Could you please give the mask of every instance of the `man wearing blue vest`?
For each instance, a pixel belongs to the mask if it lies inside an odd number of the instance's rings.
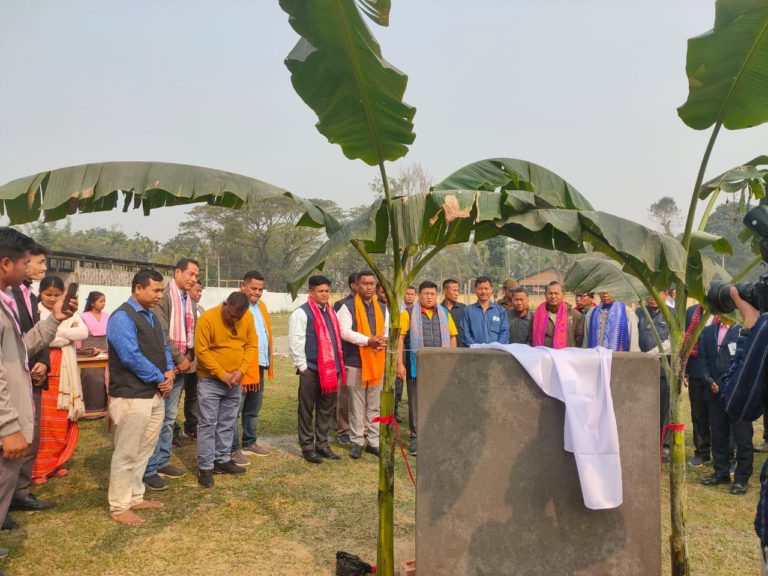
[[[407,388],[409,411],[410,455],[417,455],[417,384],[416,353],[419,349],[427,347],[457,347],[457,330],[452,317],[443,306],[437,304],[437,285],[430,281],[424,281],[419,286],[418,301],[401,313],[401,332],[398,347],[397,377],[407,381]]]
[[[165,407],[164,399],[172,390],[175,378],[174,364],[161,322],[152,310],[163,297],[163,276],[155,270],[143,269],[136,273],[132,281],[132,295],[109,319],[107,334],[109,349],[110,397],[109,412],[114,425],[114,449],[111,462],[108,495],[110,517],[123,524],[137,526],[146,521],[134,511],[163,507],[161,502],[144,500],[145,485],[142,480],[148,462],[154,451],[164,419]]]

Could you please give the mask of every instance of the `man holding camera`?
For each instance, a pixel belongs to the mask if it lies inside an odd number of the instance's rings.
[[[730,286],[730,297],[744,319],[743,326],[740,332],[733,361],[721,391],[726,411],[731,418],[740,420],[753,421],[763,414],[768,396],[766,389],[768,370],[765,351],[768,350],[768,314],[762,313],[749,302],[743,299],[735,286]],[[768,576],[768,484],[765,479],[768,474],[768,462],[766,461],[760,474],[761,490],[754,523],[756,533],[760,540],[762,565],[761,575]],[[752,350],[758,352],[750,354]]]

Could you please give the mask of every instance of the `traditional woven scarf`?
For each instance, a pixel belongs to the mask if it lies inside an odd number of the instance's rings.
[[[409,327],[410,345],[411,353],[410,357],[411,371],[413,378],[417,378],[416,359],[416,355],[414,352],[424,347],[423,339],[422,318],[425,311],[418,302],[409,311]],[[437,304],[431,313],[437,314],[440,328],[441,343],[441,347],[450,347],[450,338],[448,316],[445,308]]]
[[[185,354],[187,350],[193,348],[194,342],[194,319],[192,305],[192,299],[187,295],[185,307],[182,303],[181,293],[175,283],[171,283],[168,288],[171,299],[171,314],[169,324],[169,337],[181,354]]]
[[[378,386],[382,383],[382,378],[384,373],[386,353],[384,349],[378,351],[368,346],[360,346],[359,350],[362,364],[362,388],[370,388]],[[375,298],[371,303],[374,309],[375,321],[375,333],[371,329],[364,304],[360,296],[356,295],[354,299],[355,319],[358,332],[368,337],[384,335],[384,316],[381,307]]]
[[[307,302],[313,314],[314,329],[317,337],[318,353],[318,375],[320,380],[321,394],[337,393],[338,389],[338,378],[332,340],[322,312],[313,299],[309,298]],[[346,385],[346,380],[341,347],[341,339],[339,326],[337,318],[331,306],[326,306],[326,311],[333,327],[336,343],[336,351],[341,371],[342,382]]]
[[[85,412],[80,372],[77,363],[76,346],[72,342],[62,346],[56,346],[61,352],[59,371],[59,384],[57,398],[57,410],[67,411],[68,420],[76,422]],[[61,322],[59,326],[59,330],[72,328],[74,324],[82,322],[81,317],[76,313],[71,317]],[[45,319],[52,313],[41,304],[37,304],[41,320]]]
[[[593,348],[599,345],[614,351],[628,351],[629,347],[628,320],[627,322],[626,308],[622,302],[614,302],[608,307],[602,306],[596,307],[591,311],[588,341],[588,347]],[[598,341],[600,333],[601,322],[603,313],[607,308],[607,316],[602,341]]]
[[[692,317],[689,325],[687,329],[686,329],[684,341],[687,343],[690,339],[692,334],[696,328],[700,320],[703,310],[703,308],[699,305],[697,305]],[[698,338],[690,352],[690,358],[697,358],[699,353],[699,343]]]
[[[261,385],[260,376],[260,364],[258,360],[259,355],[257,351],[256,360],[251,365],[247,374],[243,376],[241,383],[242,390],[246,392],[251,391],[258,391]],[[271,325],[269,316],[265,304],[259,299],[258,305],[262,315],[268,336],[267,346],[269,351],[273,350]],[[268,369],[267,375],[270,380],[273,378],[273,362],[270,362]],[[259,347],[265,344],[259,342]]]
[[[568,310],[565,302],[561,302],[556,315],[555,326],[554,330],[552,348],[559,349],[567,347],[568,323]],[[533,325],[532,346],[544,346],[549,318],[549,313],[546,307],[546,303],[541,303],[534,314]]]

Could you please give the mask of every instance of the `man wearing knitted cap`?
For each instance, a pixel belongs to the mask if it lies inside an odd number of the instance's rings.
[[[514,305],[513,301],[514,297],[514,291],[519,285],[518,281],[513,278],[508,278],[503,282],[502,289],[502,300],[498,303],[507,311],[514,310]]]

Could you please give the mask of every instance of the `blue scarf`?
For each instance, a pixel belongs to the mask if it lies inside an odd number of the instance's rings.
[[[629,343],[628,324],[625,305],[620,302],[614,302],[608,309],[604,333],[602,342],[598,342],[602,314],[606,307],[602,306],[595,307],[591,312],[589,330],[588,343],[588,347],[593,348],[599,345],[614,351],[629,351]]]
[[[416,356],[415,352],[423,347],[422,315],[423,311],[421,305],[417,303],[409,310],[410,322],[409,331],[411,355],[410,354],[411,373],[413,378],[417,378],[416,361]],[[439,321],[442,347],[450,347],[450,339],[448,317],[445,308],[437,304],[433,310],[433,314],[437,314]]]

